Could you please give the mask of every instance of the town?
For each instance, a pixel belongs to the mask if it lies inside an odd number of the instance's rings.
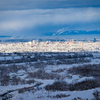
[[[2,53],[6,53],[21,52],[73,52],[73,51],[77,52],[84,51],[82,52],[87,51],[96,51],[100,50],[100,41],[96,41],[94,38],[94,41],[82,42],[84,41],[72,41],[74,40],[66,41],[57,41],[53,42],[49,41],[43,41],[39,42],[38,40],[35,40],[27,42],[11,43],[0,43],[0,52]]]

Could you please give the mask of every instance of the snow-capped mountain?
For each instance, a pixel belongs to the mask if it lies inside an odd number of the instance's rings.
[[[60,30],[58,30],[55,34],[54,32],[53,36],[64,35],[83,35],[96,34],[100,35],[100,31],[94,30],[96,31],[91,31],[79,30],[73,30],[69,31],[62,29]]]

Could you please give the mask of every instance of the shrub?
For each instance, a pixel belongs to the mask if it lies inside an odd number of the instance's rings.
[[[91,89],[98,87],[100,87],[100,85],[98,81],[99,80],[85,80],[83,81],[78,83],[72,84],[68,84],[64,81],[61,82],[57,81],[59,82],[55,82],[51,85],[50,85],[45,86],[45,88],[48,92],[50,90],[57,91],[69,91],[67,90],[71,91],[78,90],[76,91],[80,90],[79,91]]]
[[[52,97],[55,98],[62,98],[70,96],[71,95],[62,94],[58,94],[55,96]]]
[[[68,86],[66,82],[64,81],[60,82],[55,82],[51,85],[49,85],[45,86],[45,89],[47,90],[60,91],[58,90],[63,91],[69,90],[67,88]]]
[[[100,92],[96,90],[95,90],[93,94],[95,99],[96,100],[100,100]]]
[[[99,77],[100,75],[100,64],[92,64],[94,65],[89,64],[87,65],[80,66],[76,67],[73,67],[68,70],[69,73],[78,74],[82,76],[90,76]]]
[[[84,80],[84,81],[77,83],[73,84],[69,84],[69,90],[71,91],[78,90],[82,90],[80,91],[85,90],[86,90],[98,87],[100,86],[99,82],[96,80]]]

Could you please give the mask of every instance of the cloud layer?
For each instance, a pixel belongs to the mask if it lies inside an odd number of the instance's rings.
[[[54,9],[61,8],[76,7],[100,7],[100,0],[0,0],[0,10],[18,10],[33,9]]]
[[[10,32],[19,32],[19,34],[22,33],[29,32],[34,35],[36,32],[41,34],[45,32],[56,31],[64,27],[69,27],[66,29],[71,30],[85,30],[89,31],[94,30],[100,30],[100,8],[95,8],[89,7],[91,8],[75,8],[57,9],[42,9],[24,10],[16,10],[4,11],[0,11],[0,29],[2,34],[6,33],[7,34],[15,34]],[[27,33],[26,34],[27,36]]]

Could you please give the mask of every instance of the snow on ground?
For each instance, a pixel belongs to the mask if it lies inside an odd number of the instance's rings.
[[[19,56],[14,56],[16,57],[10,56],[6,56],[4,57],[0,57],[0,60],[10,60],[17,59],[21,59],[21,57]]]
[[[29,87],[35,85],[37,83],[35,83],[30,85],[28,84],[22,85],[18,84],[20,85],[15,85],[11,86],[13,85],[4,86],[0,86],[0,94],[2,94],[10,90],[21,89],[19,88]]]
[[[100,57],[100,51],[98,52],[92,53],[94,57]]]
[[[48,97],[48,91],[47,91],[42,87],[44,87],[49,84],[53,84],[54,81],[55,83],[55,79],[38,79],[34,78],[34,79],[37,83],[38,82],[44,83],[38,87],[40,87],[43,89],[39,90],[33,91],[35,90],[33,90],[29,92],[21,93],[20,94],[16,91],[11,93],[14,94],[14,98],[13,96],[12,100],[71,100],[75,98],[79,97],[83,99],[89,98],[88,99],[90,100],[94,98],[93,95],[94,90],[96,90],[100,91],[100,88],[91,89],[82,91],[58,91],[52,92],[54,91],[49,91],[49,96],[52,96],[50,97]],[[72,67],[83,66],[83,65],[92,64],[100,64],[100,58],[99,60],[100,54],[100,52],[96,52],[98,53],[93,53],[94,57],[95,58],[91,58],[91,62],[86,63],[74,64],[67,64],[55,65],[57,64],[53,65],[47,65],[44,69],[46,73],[50,74],[54,73],[65,77],[64,80],[65,81],[68,83],[76,83],[81,82],[87,79],[94,79],[94,77],[80,77],[80,75],[76,75],[68,74],[67,70]],[[19,65],[18,66],[22,65],[26,67],[27,65],[27,71],[23,70],[19,70],[18,72],[14,73],[10,73],[10,77],[13,77],[14,75],[21,78],[21,79],[25,79],[27,76],[27,72],[33,72],[33,73],[39,70],[38,68],[34,68],[31,66],[30,68],[29,64],[22,62],[24,63],[15,63],[15,65]],[[0,86],[0,94],[2,94],[8,91],[9,90],[13,90],[22,88],[27,87],[29,87],[35,85],[36,83],[32,84],[18,85],[10,86],[12,85],[4,86]],[[65,94],[70,96],[62,98],[56,99],[58,98],[54,98],[52,97],[58,95],[56,94]],[[4,64],[0,65],[0,66],[4,65],[5,66],[9,66],[14,64]],[[60,72],[58,71],[59,72],[55,72],[60,69],[64,70]],[[45,55],[49,57],[51,55]],[[33,64],[37,62],[31,62]],[[13,59],[11,58],[13,57],[9,58],[9,59]],[[0,59],[1,61],[1,57]],[[2,59],[4,59],[3,57]],[[44,62],[46,62],[45,60]]]
[[[73,92],[69,91],[54,91],[56,92],[49,91],[49,93],[48,95],[48,91],[46,91],[44,89],[37,91],[33,93],[31,92],[26,92],[22,94],[17,95],[17,93],[15,93],[15,97],[12,99],[17,100],[21,100],[22,97],[22,100],[71,100],[75,98],[79,98],[78,97],[82,98],[82,100],[84,99],[85,100],[88,98],[88,100],[90,100],[94,99],[93,93],[95,90],[95,89],[92,89],[83,91],[71,91]],[[70,95],[68,97],[60,98],[54,98],[52,97],[57,95],[58,94],[63,94]],[[100,88],[96,88],[96,91],[97,90],[100,91]],[[49,95],[49,97],[47,96]]]
[[[35,81],[43,83],[40,87],[44,87],[49,84],[49,85],[54,84],[52,83],[56,80],[50,80],[44,79],[46,80],[40,79],[35,79]]]

